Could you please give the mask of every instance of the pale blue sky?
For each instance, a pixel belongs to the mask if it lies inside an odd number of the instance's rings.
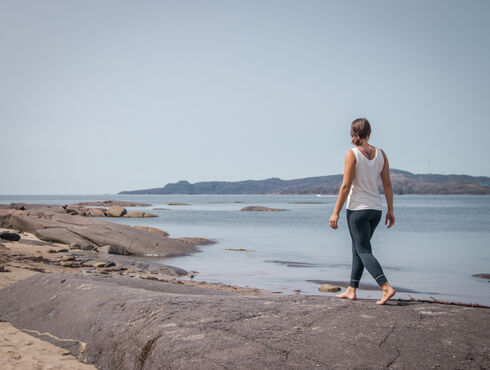
[[[122,1],[44,1],[0,0],[0,110],[2,171],[0,193],[93,194],[162,186],[185,178],[190,181],[262,179],[269,177],[294,178],[340,173],[343,169],[344,152],[350,148],[349,125],[358,116],[366,116],[373,125],[372,144],[386,150],[392,167],[419,173],[459,173],[490,176],[488,156],[490,84],[490,1],[346,1],[270,0]]]

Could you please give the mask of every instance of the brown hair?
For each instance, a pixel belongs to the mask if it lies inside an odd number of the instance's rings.
[[[371,133],[371,127],[369,121],[365,118],[358,118],[351,123],[351,126],[350,133],[352,137],[352,144],[359,145],[361,144],[361,139],[367,138]]]

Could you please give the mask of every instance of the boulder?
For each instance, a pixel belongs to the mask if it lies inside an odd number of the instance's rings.
[[[249,206],[241,209],[241,211],[273,211],[278,212],[283,211],[287,211],[287,209],[282,209],[272,208],[260,206]]]
[[[158,235],[166,236],[170,235],[168,233],[160,229],[153,227],[143,226],[139,226],[135,225],[134,228],[147,231]]]
[[[40,218],[30,213],[30,209],[23,211],[16,211],[7,217],[0,218],[5,227],[12,229],[17,229],[34,234],[42,240],[66,244],[75,243],[81,246],[89,244],[96,246],[110,245],[123,250],[130,254],[162,257],[181,256],[198,250],[192,242],[186,242],[138,229],[128,225],[113,223],[90,217],[85,217],[78,215],[69,215],[60,207],[51,207],[35,207],[36,212],[43,210],[47,218]],[[4,211],[0,210],[0,214],[11,212],[11,210]]]
[[[157,215],[152,213],[140,211],[132,211],[124,215],[124,217],[133,218],[145,218],[154,217],[158,217]]]
[[[104,217],[106,216],[105,212],[106,210],[102,208],[88,208],[87,211],[87,215],[90,217]]]
[[[141,211],[132,211],[125,214],[124,217],[131,218],[144,218],[144,216],[145,212]]]
[[[109,217],[120,217],[124,216],[127,212],[128,211],[124,208],[119,206],[112,206],[106,211],[106,215]]]

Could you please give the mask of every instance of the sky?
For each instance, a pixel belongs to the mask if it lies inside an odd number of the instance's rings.
[[[490,1],[436,1],[222,0],[132,1],[0,0],[0,194],[112,194],[120,191],[157,187],[184,179],[191,182],[216,180],[231,181],[277,177],[287,179],[343,173],[345,151],[352,147],[349,133],[350,123],[359,116],[368,118],[373,128],[370,143],[385,150],[391,167],[417,173],[464,174],[490,176],[488,153],[490,85]]]

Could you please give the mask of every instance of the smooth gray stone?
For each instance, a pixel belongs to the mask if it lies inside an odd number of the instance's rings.
[[[388,305],[378,306],[371,300],[348,301],[329,297],[298,295],[250,297],[230,294],[184,285],[119,277],[73,274],[39,274],[0,290],[0,319],[8,321],[18,328],[39,331],[42,338],[65,348],[75,355],[101,369],[219,369],[223,368],[244,369],[289,369],[418,368],[423,369],[437,367],[444,369],[490,368],[490,310],[486,309],[413,302],[392,302]]]

